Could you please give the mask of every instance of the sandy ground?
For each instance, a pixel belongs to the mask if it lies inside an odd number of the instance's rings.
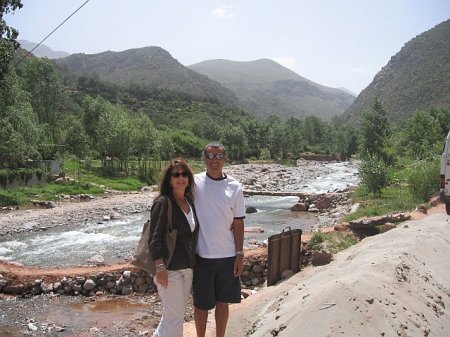
[[[384,336],[388,337],[393,336],[435,336],[446,337],[450,336],[450,237],[450,217],[446,215],[442,203],[430,211],[428,216],[416,215],[413,220],[403,223],[395,229],[380,235],[366,238],[356,245],[335,255],[334,260],[329,265],[317,267],[309,267],[285,281],[271,287],[267,287],[251,296],[240,304],[232,306],[226,336],[330,336]],[[208,337],[215,336],[213,312],[209,321]],[[193,323],[186,323],[185,336],[195,336]]]

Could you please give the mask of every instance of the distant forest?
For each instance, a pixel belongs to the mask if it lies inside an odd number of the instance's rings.
[[[99,78],[61,74],[49,59],[32,58],[15,68],[11,67],[4,80],[0,98],[1,116],[0,165],[4,168],[15,168],[23,166],[30,160],[55,159],[69,154],[81,160],[90,158],[100,159],[105,163],[115,161],[114,167],[125,171],[130,161],[137,160],[143,165],[150,160],[166,160],[176,156],[199,158],[206,143],[213,140],[225,143],[231,161],[244,162],[249,159],[269,159],[277,161],[297,160],[302,152],[310,152],[335,155],[345,159],[357,153],[360,135],[358,127],[344,121],[338,117],[327,123],[316,117],[292,118],[284,122],[275,115],[263,120],[259,120],[240,109],[213,98],[192,97],[185,93],[152,88],[141,85],[121,86],[100,81]],[[391,125],[391,153],[408,154],[419,159],[436,154],[450,124],[450,113],[448,109],[432,109],[427,111],[416,112],[411,119],[401,125]]]

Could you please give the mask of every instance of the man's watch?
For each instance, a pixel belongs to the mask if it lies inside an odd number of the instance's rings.
[[[236,255],[239,255],[244,256],[244,252],[242,251],[236,251]]]

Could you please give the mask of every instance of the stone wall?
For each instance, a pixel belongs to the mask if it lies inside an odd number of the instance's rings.
[[[22,186],[35,186],[39,184],[44,183],[48,180],[45,174],[38,176],[37,173],[33,173],[30,178],[25,178],[20,175],[19,175],[11,180],[7,179],[6,184],[5,186],[0,185],[0,189],[4,188],[5,189],[9,189],[16,188]]]
[[[35,280],[31,282],[21,282],[21,280],[9,278],[7,274],[3,275],[0,270],[0,293],[19,295],[38,295],[44,293],[49,293],[73,296],[81,295],[86,296],[98,296],[109,293],[121,295],[128,295],[134,292],[141,293],[152,293],[156,291],[152,278],[147,273],[134,269],[106,273],[102,272],[88,274],[71,277],[65,276],[52,282],[44,275],[36,276]],[[244,272],[241,278],[243,288],[253,288],[257,286],[261,286],[265,282],[267,273],[267,253],[262,253],[245,257],[244,264]]]

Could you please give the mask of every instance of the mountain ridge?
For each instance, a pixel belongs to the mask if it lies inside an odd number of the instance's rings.
[[[444,108],[450,106],[450,19],[437,25],[433,28],[418,35],[405,44],[374,77],[373,81],[364,89],[349,108],[343,114],[344,119],[355,123],[359,121],[361,112],[372,107],[375,98],[379,99],[388,112],[390,120],[397,122],[401,122],[405,120],[418,110],[427,110],[431,108]]]
[[[32,54],[38,57],[46,57],[50,59],[57,59],[69,56],[71,54],[70,53],[63,51],[55,51],[50,48],[47,46],[42,44],[38,46],[38,43],[28,41],[28,40],[21,39],[17,41],[19,42],[21,47],[29,52],[29,51],[33,50]],[[36,47],[36,49],[32,49]]]
[[[95,54],[83,54],[85,53],[74,54],[62,59],[55,60],[56,64],[65,69],[78,75],[98,76],[102,80],[113,83],[123,85],[127,85],[138,84],[160,89],[166,89],[188,93],[194,96],[209,97],[215,97],[229,103],[235,104],[237,100],[235,96],[230,90],[215,82],[203,75],[186,68],[161,47],[151,46],[152,47],[134,48],[119,52],[107,51]]]
[[[253,61],[233,61],[221,59],[202,61],[187,67],[204,74],[233,91],[238,98],[242,107],[264,118],[270,115],[275,114],[285,119],[292,117],[303,118],[309,116],[316,116],[329,121],[332,117],[341,115],[353,101],[355,97],[346,91],[321,85],[302,77],[296,73],[272,60],[266,59],[261,59]]]

